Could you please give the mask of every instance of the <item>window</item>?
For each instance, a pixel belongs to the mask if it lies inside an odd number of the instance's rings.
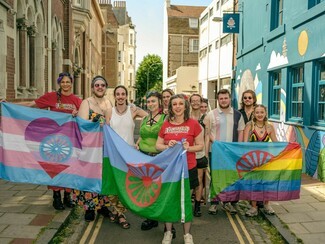
[[[208,18],[208,13],[207,13],[201,18],[200,22],[201,24],[205,22]]]
[[[325,1],[325,0],[308,0],[308,9],[313,7],[318,4]]]
[[[219,47],[219,41],[218,39],[215,43],[215,49],[218,49]]]
[[[133,81],[132,83],[133,77],[133,73],[129,73],[129,86],[132,87],[133,85]]]
[[[207,52],[207,48],[205,48],[201,50],[200,53],[200,58],[202,58],[206,56]]]
[[[209,54],[212,50],[212,45],[209,45]]]
[[[219,0],[216,4],[216,10],[218,11],[220,7],[220,2]]]
[[[199,39],[189,39],[189,52],[192,53],[197,53],[199,50]]]
[[[221,0],[221,5],[223,5],[229,0]]]
[[[212,17],[213,15],[213,6],[209,11],[209,16]]]
[[[133,33],[130,33],[130,40],[129,44],[132,45],[133,45]]]
[[[317,67],[317,78],[318,82],[317,93],[317,108],[316,121],[320,123],[325,123],[325,62],[321,62],[323,63],[319,63]]]
[[[291,107],[289,112],[289,116],[290,120],[294,120],[298,122],[302,122],[303,116],[304,95],[304,68],[303,66],[299,66],[291,69],[290,75],[291,77],[290,82],[291,88],[290,101]]]
[[[270,24],[271,30],[273,30],[275,29],[279,26],[283,24],[283,1],[285,0],[272,0],[271,4],[271,26]]]
[[[121,51],[118,51],[118,62],[121,62]]]
[[[280,117],[280,112],[281,92],[281,70],[278,71],[272,72],[270,74],[270,90],[271,94],[270,99],[271,99],[270,104],[270,116],[279,119]]]
[[[130,54],[130,65],[133,65],[133,56],[134,55]]]
[[[198,19],[194,18],[189,18],[189,26],[190,28],[194,28],[197,29],[198,27]]]
[[[231,42],[232,38],[232,35],[228,34],[222,38],[221,41],[221,46],[223,46]]]

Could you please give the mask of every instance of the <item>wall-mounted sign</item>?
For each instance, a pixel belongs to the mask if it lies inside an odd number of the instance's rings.
[[[239,15],[238,13],[235,13],[231,14],[223,14],[223,33],[239,33]]]

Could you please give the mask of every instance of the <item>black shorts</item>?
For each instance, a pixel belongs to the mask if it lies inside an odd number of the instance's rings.
[[[195,168],[189,170],[189,175],[190,189],[195,189],[198,185],[199,187],[198,172],[196,166]]]
[[[202,169],[207,168],[208,164],[208,160],[206,156],[203,157],[198,159],[196,159],[197,163],[197,167],[198,169]]]

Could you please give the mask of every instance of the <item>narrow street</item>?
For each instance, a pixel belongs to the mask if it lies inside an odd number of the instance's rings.
[[[194,218],[191,232],[195,243],[206,243],[258,243],[259,241],[256,237],[257,230],[254,231],[255,236],[250,233],[253,228],[250,221],[240,214],[232,216],[220,209],[217,215],[209,215],[207,212],[207,207],[203,205],[202,210],[203,215],[199,218]],[[83,233],[79,243],[131,243],[138,244],[161,243],[163,236],[163,231],[164,227],[163,223],[159,223],[158,227],[147,231],[142,231],[140,228],[143,219],[130,213],[127,213],[127,218],[131,225],[131,228],[127,230],[122,229],[120,226],[114,223],[110,223],[108,219],[98,216],[94,222],[89,223],[86,229]],[[176,239],[173,240],[173,243],[183,243],[183,233],[181,223],[175,224],[176,232]],[[265,240],[261,242],[265,243]]]

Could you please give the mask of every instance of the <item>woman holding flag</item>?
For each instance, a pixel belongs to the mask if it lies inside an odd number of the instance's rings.
[[[168,119],[163,124],[159,133],[156,145],[157,150],[162,151],[174,146],[178,143],[182,143],[183,147],[187,152],[187,160],[189,175],[190,187],[191,191],[199,185],[197,168],[196,167],[196,155],[195,153],[202,150],[204,146],[203,134],[202,129],[198,121],[190,118],[190,105],[183,95],[177,94],[171,97],[168,107]],[[191,222],[187,222],[183,224],[184,234],[184,242],[187,244],[193,243],[193,239],[190,233]],[[172,223],[166,223],[166,227],[167,231],[164,233],[164,237],[162,241],[163,244],[167,244],[171,243],[173,235],[172,232]]]
[[[149,115],[143,118],[141,123],[139,132],[140,136],[135,145],[137,149],[141,151],[141,152],[150,156],[154,156],[161,152],[156,149],[156,141],[161,127],[163,123],[166,115],[162,113],[162,97],[160,93],[155,91],[153,92],[149,92],[146,98],[148,111],[149,111]],[[141,225],[141,230],[149,230],[153,228],[158,226],[158,221],[149,219],[144,220]]]
[[[58,91],[49,92],[45,94],[33,101],[29,101],[19,102],[15,104],[30,107],[34,107],[42,109],[46,109],[57,112],[61,112],[65,113],[72,114],[72,116],[76,116],[82,101],[83,100],[73,94],[72,89],[74,80],[72,75],[67,72],[62,72],[57,79],[57,83],[59,87]],[[65,209],[64,205],[70,208],[74,207],[74,204],[71,198],[70,194],[72,189],[55,186],[48,186],[48,190],[49,189],[53,190],[53,205],[54,209],[59,210],[63,210]],[[64,190],[63,202],[62,203],[61,190]]]
[[[265,106],[261,104],[256,104],[253,110],[252,116],[252,120],[246,124],[244,131],[244,141],[249,142],[270,142],[268,141],[276,142],[278,141],[276,137],[275,132],[273,125],[268,123],[267,114],[267,110]],[[246,216],[252,217],[258,215],[258,209],[256,201],[251,201],[252,207],[246,212]],[[274,210],[272,208],[269,204],[269,201],[264,201],[264,209],[265,213],[270,215],[274,214]]]

